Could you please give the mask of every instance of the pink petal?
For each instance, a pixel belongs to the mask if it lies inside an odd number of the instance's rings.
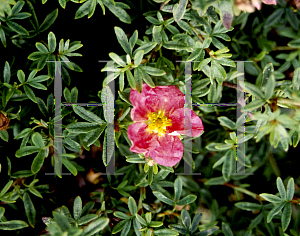
[[[170,166],[170,167],[174,166],[181,160],[183,153],[183,145],[179,138],[175,136],[173,136],[165,135],[158,138],[160,145],[152,151],[150,151],[150,155],[153,160],[159,164],[165,166]]]
[[[153,88],[144,83],[143,86],[143,90],[140,95],[136,90],[131,89],[130,97],[130,101],[131,101],[134,107],[131,112],[131,116],[132,120],[139,121],[146,120],[148,119],[147,115],[151,112],[156,112],[159,110],[165,111],[165,116],[169,116],[175,109],[183,107],[185,102],[184,99],[184,95],[177,87],[173,85],[169,86],[157,86]]]
[[[130,146],[130,151],[137,153],[144,153],[152,150],[159,146],[159,142],[157,140],[157,135],[153,134],[152,134],[146,130],[147,126],[147,124],[143,122],[138,122],[133,124],[128,127],[128,137],[132,142],[133,143],[131,147]]]
[[[275,0],[262,0],[263,3],[270,5],[277,5],[277,1]]]
[[[252,5],[255,6],[259,11],[261,9],[261,5],[259,0],[251,0]]]
[[[169,119],[173,120],[172,121],[172,126],[168,126],[167,129],[168,133],[176,132],[183,135],[186,135],[194,137],[199,136],[204,129],[202,122],[202,121],[198,115],[192,110],[187,108],[178,108],[170,115]],[[185,130],[185,120],[184,109],[187,109],[192,112],[191,117],[191,126],[192,130],[187,130],[187,133]]]

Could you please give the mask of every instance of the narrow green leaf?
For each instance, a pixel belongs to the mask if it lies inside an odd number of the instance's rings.
[[[271,221],[275,215],[277,215],[281,210],[287,203],[288,202],[283,202],[273,208],[268,214],[267,217],[267,223],[271,222]]]
[[[10,180],[4,187],[1,191],[0,193],[0,197],[4,196],[5,194],[11,186],[13,182],[13,180]],[[1,216],[0,218],[1,220]]]
[[[52,54],[55,50],[56,46],[56,38],[53,32],[49,31],[51,32],[48,34],[48,40],[49,50]]]
[[[69,171],[75,176],[77,175],[77,170],[75,166],[69,161],[65,158],[62,158],[62,162]]]
[[[287,189],[287,195],[286,199],[287,201],[291,201],[292,200],[294,196],[295,188],[294,179],[292,178],[290,178],[288,182]]]
[[[283,232],[286,231],[291,220],[292,214],[292,203],[288,202],[285,206],[282,214],[281,219],[282,228]]]
[[[279,192],[282,199],[286,200],[286,192],[282,179],[279,177],[277,177],[276,184],[277,184],[277,188]]]
[[[124,31],[119,27],[115,26],[114,28],[116,36],[117,36],[117,39],[120,44],[124,50],[127,54],[132,55],[130,44],[129,45],[128,39]]]
[[[34,206],[28,193],[26,191],[23,195],[23,199],[25,211],[29,224],[34,228],[36,221],[36,211]]]
[[[39,32],[42,32],[46,30],[53,24],[56,19],[58,15],[58,9],[55,9],[55,10],[48,14],[43,22],[39,27]]]
[[[195,195],[189,195],[185,197],[176,203],[178,204],[176,205],[185,205],[189,204],[193,202],[197,199],[197,196]]]
[[[137,206],[135,200],[131,197],[129,197],[128,201],[128,205],[131,215],[132,215],[134,216],[137,212]]]
[[[137,52],[134,57],[134,65],[140,65],[142,61],[144,54],[144,50],[141,50],[137,51]]]
[[[77,196],[74,201],[73,210],[73,215],[76,222],[77,222],[81,215],[82,209],[82,201],[80,197],[81,196]]]
[[[37,155],[34,159],[31,166],[31,170],[33,173],[37,173],[41,168],[44,162],[45,154],[45,149],[41,149]]]
[[[6,23],[9,28],[18,33],[24,35],[29,35],[28,31],[20,25],[16,23],[11,21],[7,21]]]
[[[161,193],[157,191],[153,191],[153,194],[161,201],[169,205],[174,205],[175,203],[175,202],[168,198],[164,195]],[[178,204],[179,206],[179,203]]]
[[[15,157],[20,157],[32,154],[32,153],[39,152],[40,150],[40,148],[36,146],[24,146],[26,147],[22,147],[18,150],[17,150],[15,155],[17,156]]]
[[[175,193],[174,201],[177,202],[180,198],[182,190],[182,182],[181,178],[176,178],[175,182],[174,183],[174,195]]]
[[[275,203],[281,203],[283,200],[284,202],[284,200],[274,195],[270,194],[266,194],[262,193],[264,194],[259,194],[260,196],[270,202]]]
[[[35,132],[32,136],[32,141],[36,146],[40,148],[44,148],[45,147],[41,134],[37,132]]]
[[[90,122],[99,124],[101,125],[106,123],[100,118],[92,112],[91,112],[80,106],[72,106],[75,113],[81,117],[82,118]],[[103,100],[102,99],[102,103],[105,104]],[[71,94],[70,97],[71,99]]]
[[[243,210],[250,211],[256,211],[261,209],[263,207],[259,204],[248,202],[237,202],[239,203],[235,203],[234,205],[239,208]]]
[[[232,230],[231,230],[229,225],[226,223],[222,222],[222,230],[225,236],[234,236]]]
[[[29,226],[26,222],[19,220],[10,220],[12,221],[1,222],[0,225],[0,230],[16,230],[24,228]]]
[[[184,15],[186,11],[186,7],[188,2],[188,0],[180,0],[178,6],[174,12],[173,11],[173,15],[175,22],[179,22],[182,18]]]

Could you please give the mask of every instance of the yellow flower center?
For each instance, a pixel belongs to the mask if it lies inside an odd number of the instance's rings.
[[[169,119],[165,116],[164,115],[165,112],[161,110],[159,110],[157,114],[157,112],[153,112],[149,114],[148,115],[149,119],[145,122],[148,124],[148,130],[152,133],[158,133],[159,137],[160,136],[164,135],[166,131],[166,127],[172,125],[171,120]]]

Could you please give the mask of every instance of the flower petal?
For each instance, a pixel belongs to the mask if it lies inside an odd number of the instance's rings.
[[[170,133],[175,132],[175,131],[180,134],[195,137],[200,135],[204,129],[202,122],[202,121],[198,115],[192,110],[187,108],[178,108],[171,114],[169,118],[172,120],[172,126],[168,126],[167,128],[167,132]],[[189,112],[190,110],[192,114],[191,117],[191,126],[192,130],[185,130],[185,118],[184,109],[188,109]]]
[[[137,153],[143,153],[154,150],[158,145],[159,147],[159,143],[157,140],[157,135],[155,134],[151,134],[151,133],[147,131],[147,124],[143,122],[138,122],[133,124],[128,127],[128,137],[132,142],[133,143],[131,147],[130,146],[130,151]]]
[[[132,120],[139,121],[146,120],[148,119],[147,115],[151,112],[156,112],[159,110],[165,111],[165,116],[169,116],[175,109],[183,107],[185,102],[184,98],[184,94],[174,85],[168,86],[157,86],[154,88],[152,88],[145,83],[143,85],[143,90],[140,95],[136,90],[131,89],[130,100],[135,108],[133,108],[131,112],[131,116]]]
[[[160,145],[152,151],[150,151],[150,155],[153,160],[159,164],[164,166],[168,166],[172,167],[176,165],[181,159],[183,154],[183,145],[179,138],[175,136],[174,136],[165,135],[158,138]]]
[[[265,4],[272,5],[277,5],[277,1],[275,0],[263,0],[261,1]]]

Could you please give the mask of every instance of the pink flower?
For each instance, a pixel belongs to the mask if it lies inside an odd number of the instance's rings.
[[[277,1],[275,0],[263,0],[261,1],[265,4],[272,5],[277,5]]]
[[[183,153],[183,145],[179,137],[180,134],[185,134],[184,125],[184,110],[185,96],[180,90],[173,85],[169,86],[157,86],[153,88],[144,83],[142,91],[140,95],[136,90],[131,89],[130,100],[134,107],[131,111],[131,119],[136,122],[128,127],[128,137],[132,142],[131,151],[137,153],[144,153],[146,157],[150,157],[158,164],[171,167],[175,165],[181,160]],[[195,137],[200,135],[204,129],[201,120],[195,112],[189,109],[191,112],[191,122],[192,130],[190,130],[191,136]]]

